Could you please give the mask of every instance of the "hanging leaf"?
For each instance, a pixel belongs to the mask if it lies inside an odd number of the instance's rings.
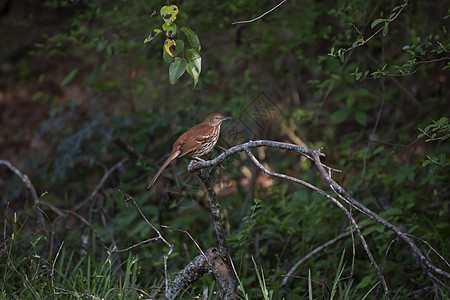
[[[385,22],[383,30],[383,36],[386,36],[388,32],[389,27],[388,26],[388,22]]]
[[[201,70],[201,57],[198,52],[194,49],[188,49],[187,51],[187,55],[188,61],[194,65],[197,69],[200,74]]]
[[[160,33],[163,31],[159,29],[154,29],[156,30],[153,30],[151,34],[144,40],[144,43],[150,42],[152,40]]]
[[[178,56],[179,56],[179,55],[184,49],[184,41],[182,40],[177,40],[176,42],[175,55]]]
[[[171,84],[175,84],[180,77],[182,76],[186,69],[188,63],[187,63],[186,59],[181,59],[183,58],[176,57],[172,63],[170,64],[169,71],[169,80]]]
[[[197,52],[200,52],[201,48],[200,42],[198,37],[195,33],[194,31],[187,27],[182,27],[181,30],[182,31],[185,33],[190,44]]]
[[[173,24],[170,26],[166,24],[163,24],[162,27],[165,33],[168,38],[174,38],[177,32],[177,28],[176,24]]]
[[[164,48],[167,53],[172,57],[174,57],[176,56],[175,47],[176,49],[176,44],[175,40],[167,38],[164,43]]]
[[[193,88],[195,88],[198,82],[199,77],[200,73],[200,72],[197,68],[194,63],[190,62],[189,62],[186,68],[187,71],[194,80],[194,84]]]
[[[177,6],[173,5],[169,6],[164,6],[162,7],[160,13],[166,25],[171,26],[176,19],[179,12]]]

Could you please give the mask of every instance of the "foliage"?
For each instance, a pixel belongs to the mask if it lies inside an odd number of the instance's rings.
[[[164,32],[166,36],[166,39],[163,46],[163,57],[165,62],[170,64],[169,71],[169,82],[174,85],[186,70],[194,80],[194,89],[198,82],[201,69],[201,58],[199,54],[201,47],[198,37],[193,30],[187,27],[181,27],[180,29],[186,36],[190,44],[193,48],[187,50],[186,53],[187,59],[178,57],[179,54],[184,51],[184,42],[181,40],[175,40],[175,36],[177,35],[177,25],[174,23],[179,13],[178,7],[174,5],[162,7],[160,14],[164,21],[162,26],[162,30],[158,29],[154,29],[150,35],[144,40],[144,43],[151,42],[159,33]]]
[[[172,163],[152,190],[146,191],[146,180],[159,168],[177,136],[215,110],[227,113],[239,121],[224,129],[222,145],[258,138],[305,142],[310,148],[324,147],[327,165],[343,170],[334,177],[357,199],[409,233],[426,241],[445,258],[449,256],[448,118],[449,40],[445,1],[289,1],[257,22],[231,27],[233,21],[253,18],[274,6],[272,1],[190,2],[176,3],[181,11],[176,20],[177,35],[169,32],[175,22],[160,27],[169,42],[162,52],[169,65],[169,81],[178,85],[168,85],[156,42],[141,45],[149,26],[149,1],[85,1],[49,1],[32,14],[44,19],[2,18],[1,24],[14,34],[23,27],[27,33],[17,37],[25,50],[10,43],[1,43],[15,55],[2,56],[2,74],[0,143],[3,158],[14,160],[41,193],[40,204],[32,204],[20,178],[0,168],[1,227],[6,229],[1,246],[1,297],[33,298],[28,282],[40,297],[54,297],[52,283],[76,296],[89,295],[103,298],[128,292],[137,297],[137,289],[150,293],[161,287],[167,247],[156,242],[146,243],[127,251],[111,255],[111,248],[124,249],[156,235],[133,207],[125,203],[120,190],[132,195],[151,222],[159,229],[161,224],[188,231],[203,250],[217,246],[201,181],[186,172],[186,159]],[[347,218],[327,200],[301,186],[296,186],[259,174],[242,155],[231,158],[216,175],[229,242],[243,298],[262,298],[261,293],[273,298],[380,299],[379,278],[370,264],[360,243],[355,240],[355,264],[352,273],[353,247],[351,238],[343,239],[302,263],[283,291],[280,286],[284,274],[314,248],[350,229]],[[400,299],[429,298],[445,299],[446,295],[427,280],[403,244],[397,242],[393,233],[357,212],[353,212],[378,263],[383,267],[393,297]],[[327,190],[311,166],[294,155],[261,149],[257,156],[272,169],[298,177]],[[160,229],[165,238],[175,246],[167,265],[170,279],[199,252],[186,233]],[[107,176],[96,196],[73,215],[66,212],[89,197],[112,167],[128,155],[130,159]],[[217,289],[211,277],[204,277],[186,292],[197,297],[207,285],[212,298]],[[276,123],[286,125],[269,137],[260,129],[274,128],[267,106],[276,111]],[[39,231],[35,210],[42,209],[50,232]],[[247,122],[237,139],[225,137],[241,122]],[[195,92],[183,76],[186,70],[194,79]],[[443,270],[446,266],[432,250],[429,254]],[[186,50],[178,31],[182,31],[192,48]],[[416,240],[419,247],[428,253],[429,245]],[[270,101],[263,102],[258,97],[262,91]],[[201,67],[199,37],[202,41]],[[6,105],[9,93],[15,96]]]

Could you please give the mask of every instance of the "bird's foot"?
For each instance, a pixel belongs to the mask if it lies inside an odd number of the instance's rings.
[[[216,146],[224,152],[227,150],[227,149],[221,146]]]

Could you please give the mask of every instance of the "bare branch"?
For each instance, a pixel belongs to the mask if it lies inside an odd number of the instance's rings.
[[[215,158],[211,160],[200,162],[192,163],[188,165],[188,172],[194,172],[198,171],[202,169],[220,165],[224,161],[233,154],[244,151],[248,149],[259,147],[271,147],[286,150],[292,151],[300,154],[312,160],[314,160],[312,157],[316,154],[320,156],[325,156],[325,154],[321,153],[320,150],[314,150],[304,147],[292,144],[268,140],[259,140],[255,141],[250,141],[246,143],[234,146],[230,148]]]
[[[172,253],[174,248],[174,245],[167,242],[167,241],[161,234],[159,230],[158,231],[154,225],[149,221],[145,215],[141,210],[139,206],[136,202],[134,198],[125,192],[119,189],[119,193],[120,191],[124,197],[123,201],[127,204],[128,201],[132,199],[133,203],[140,214],[141,216],[152,229],[156,232],[158,236],[154,239],[159,239],[169,247],[169,249],[168,253],[164,256],[164,267],[165,279],[165,283],[166,295],[168,292],[169,288],[169,284],[167,268],[167,262],[169,257]],[[145,242],[149,241],[150,240],[146,240],[146,241],[139,243],[139,245],[144,243]]]
[[[207,258],[205,254],[194,238],[192,236],[187,230],[182,230],[170,227],[171,226],[161,225],[161,227],[169,229],[176,231],[185,233],[194,243],[197,247],[199,251],[204,257],[207,261]]]
[[[297,269],[305,262],[314,255],[322,251],[336,242],[350,235],[354,230],[350,230],[345,232],[334,238],[319,246],[300,259],[297,263],[295,263],[284,277],[284,278],[281,284],[281,288],[282,288],[286,287],[291,277],[293,277]]]
[[[243,21],[236,21],[231,24],[232,25],[240,24],[251,23],[263,17],[273,11],[286,2],[288,1],[286,0],[282,0],[281,2],[271,9],[267,11],[258,17],[254,18],[254,19]]]
[[[114,171],[122,167],[125,162],[128,161],[129,157],[125,157],[108,170],[106,170],[104,175],[97,185],[88,197],[82,201],[77,205],[73,208],[70,210],[75,211],[77,210],[93,199],[104,185],[107,179],[111,176]]]
[[[219,286],[222,299],[236,299],[236,294],[226,294],[227,291],[230,291],[230,286],[234,280],[230,275],[225,258],[220,253],[216,248],[210,248],[203,255],[201,254],[197,256],[182,270],[175,277],[165,295],[165,299],[173,299],[176,294],[181,290],[185,290],[195,281],[201,278],[205,274],[211,270]]]
[[[374,259],[357,224],[350,213],[338,200],[311,184],[297,178],[269,171],[255,158],[249,149],[257,147],[272,147],[295,152],[308,158],[313,160],[321,175],[328,183],[330,187],[340,199],[349,204],[350,208],[354,208],[386,227],[392,231],[409,246],[411,252],[416,259],[417,263],[422,267],[424,273],[431,281],[439,286],[449,289],[446,285],[433,274],[434,273],[450,278],[450,273],[435,266],[430,259],[426,257],[408,235],[360,203],[352,197],[338,184],[331,178],[331,172],[333,169],[326,166],[321,162],[320,157],[325,156],[320,149],[316,150],[309,149],[301,146],[285,143],[266,140],[260,140],[256,141],[252,141],[232,147],[213,159],[211,160],[189,164],[188,169],[189,172],[197,172],[201,178],[206,178],[205,185],[207,187],[210,198],[215,198],[215,194],[206,176],[199,170],[212,167],[212,169],[209,173],[209,177],[220,164],[233,154],[243,151],[247,152],[250,158],[263,172],[272,176],[292,181],[306,186],[322,195],[337,205],[347,216],[354,227],[365,250],[369,258],[379,274],[385,293],[387,299],[389,295],[387,284],[381,271]]]
[[[379,223],[383,225],[395,233],[404,241],[408,244],[410,248],[412,253],[417,261],[421,265],[424,272],[432,281],[434,277],[429,275],[433,275],[429,272],[432,271],[448,278],[450,278],[450,273],[447,272],[436,267],[422,252],[417,246],[409,237],[408,235],[403,232],[395,226],[384,219],[360,203],[352,197],[338,184],[329,176],[326,171],[322,166],[319,155],[315,155],[314,157],[317,167],[324,178],[329,184],[331,188],[333,188],[337,194],[350,204],[371,218],[375,220]]]
[[[374,258],[368,246],[366,241],[360,230],[359,226],[354,219],[350,212],[338,201],[336,199],[320,189],[308,183],[296,178],[290,176],[269,171],[260,163],[249,149],[245,149],[250,158],[263,172],[275,177],[283,178],[298,183],[302,184],[312,189],[325,197],[329,199],[341,209],[347,216],[354,227],[363,246],[366,252],[368,257],[376,270],[384,287],[386,299],[389,299],[389,292],[386,280]],[[322,168],[322,164],[319,162]]]
[[[35,205],[37,205],[39,202],[38,196],[35,188],[28,176],[24,174],[10,162],[6,160],[0,160],[0,165],[4,165],[8,168],[20,178],[30,192],[33,199]],[[37,214],[42,226],[45,224],[44,218],[42,213],[38,208],[37,213]]]
[[[220,288],[222,299],[236,299],[237,293],[237,280],[231,264],[231,258],[229,249],[227,244],[225,232],[222,224],[222,220],[220,212],[220,204],[216,197],[216,194],[212,182],[214,173],[218,166],[213,166],[208,172],[197,171],[197,174],[203,182],[207,190],[209,203],[211,212],[213,218],[213,222],[220,249],[220,253],[223,258],[224,262],[216,266],[221,268],[215,276]],[[188,169],[194,165],[190,162]],[[225,152],[226,154],[230,149]],[[220,278],[226,278],[223,280]]]

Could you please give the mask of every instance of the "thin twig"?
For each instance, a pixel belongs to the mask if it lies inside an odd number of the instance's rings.
[[[111,176],[114,171],[122,167],[125,162],[128,161],[129,157],[125,157],[108,170],[106,170],[104,175],[97,185],[88,197],[86,198],[73,208],[70,210],[75,211],[79,209],[94,198],[100,190],[104,185],[107,179]]]
[[[114,249],[110,252],[116,252],[120,253],[121,252],[125,252],[137,247],[141,245],[149,242],[158,240],[160,238],[158,237],[154,237],[156,238],[151,238],[140,242],[129,247],[124,249]]]
[[[240,24],[251,23],[263,17],[273,11],[286,2],[288,1],[286,0],[282,0],[281,2],[271,9],[267,11],[258,17],[255,18],[250,20],[240,21],[236,21],[231,24],[232,25]]]
[[[416,236],[406,233],[404,234],[406,235],[413,238],[418,240],[424,243],[438,256],[450,269],[450,265],[448,261],[439,253],[426,241]]]
[[[39,199],[35,188],[28,176],[24,174],[10,162],[6,160],[0,160],[0,165],[4,165],[8,168],[20,178],[30,192],[33,199],[35,205],[39,204]],[[37,212],[39,220],[40,222],[43,227],[45,223],[44,218],[42,213],[38,208]]]
[[[63,240],[57,252],[54,260],[52,264],[51,276],[51,280],[53,291],[56,296],[57,292],[56,294],[56,288],[54,282],[54,274],[55,266],[59,256],[61,250],[64,244],[64,242]]]
[[[378,30],[373,33],[370,37],[365,40],[362,41],[356,45],[355,45],[344,50],[344,52],[347,52],[352,50],[356,48],[364,45],[373,38],[384,29],[384,26],[381,26]],[[388,25],[392,22],[399,16],[406,6],[407,5],[402,5],[402,6],[394,16],[393,18],[388,20],[387,23]]]
[[[21,277],[23,281],[27,287],[31,292],[35,299],[40,299],[39,297],[34,290],[28,280],[27,276],[22,275],[17,269],[14,264],[10,256],[8,251],[5,251],[6,254],[8,258],[9,262],[8,266],[13,269],[19,277]]]
[[[169,256],[173,253],[174,245],[169,243],[162,235],[159,230],[157,230],[155,226],[149,221],[145,215],[141,210],[139,206],[133,197],[125,192],[119,189],[119,191],[124,197],[124,202],[126,203],[130,200],[132,200],[134,205],[140,214],[141,216],[152,229],[157,233],[158,237],[154,239],[159,239],[169,247],[169,251],[168,252],[164,257],[164,262],[165,284],[165,288],[167,294],[169,288],[169,284],[167,268],[167,264]],[[140,243],[141,244],[144,242]]]
[[[184,233],[192,240],[197,247],[199,251],[204,257],[207,262],[208,260],[208,259],[204,252],[196,241],[192,236],[187,230],[182,230],[170,227],[171,226],[161,225],[161,227],[176,231]]]
[[[345,232],[336,237],[317,247],[306,255],[302,257],[299,261],[292,266],[286,275],[282,275],[284,276],[283,280],[281,284],[281,288],[283,288],[287,285],[290,278],[294,276],[294,274],[299,267],[305,262],[313,256],[322,251],[326,248],[330,246],[340,240],[346,237],[351,234],[354,230],[353,228],[352,230],[348,231]]]

